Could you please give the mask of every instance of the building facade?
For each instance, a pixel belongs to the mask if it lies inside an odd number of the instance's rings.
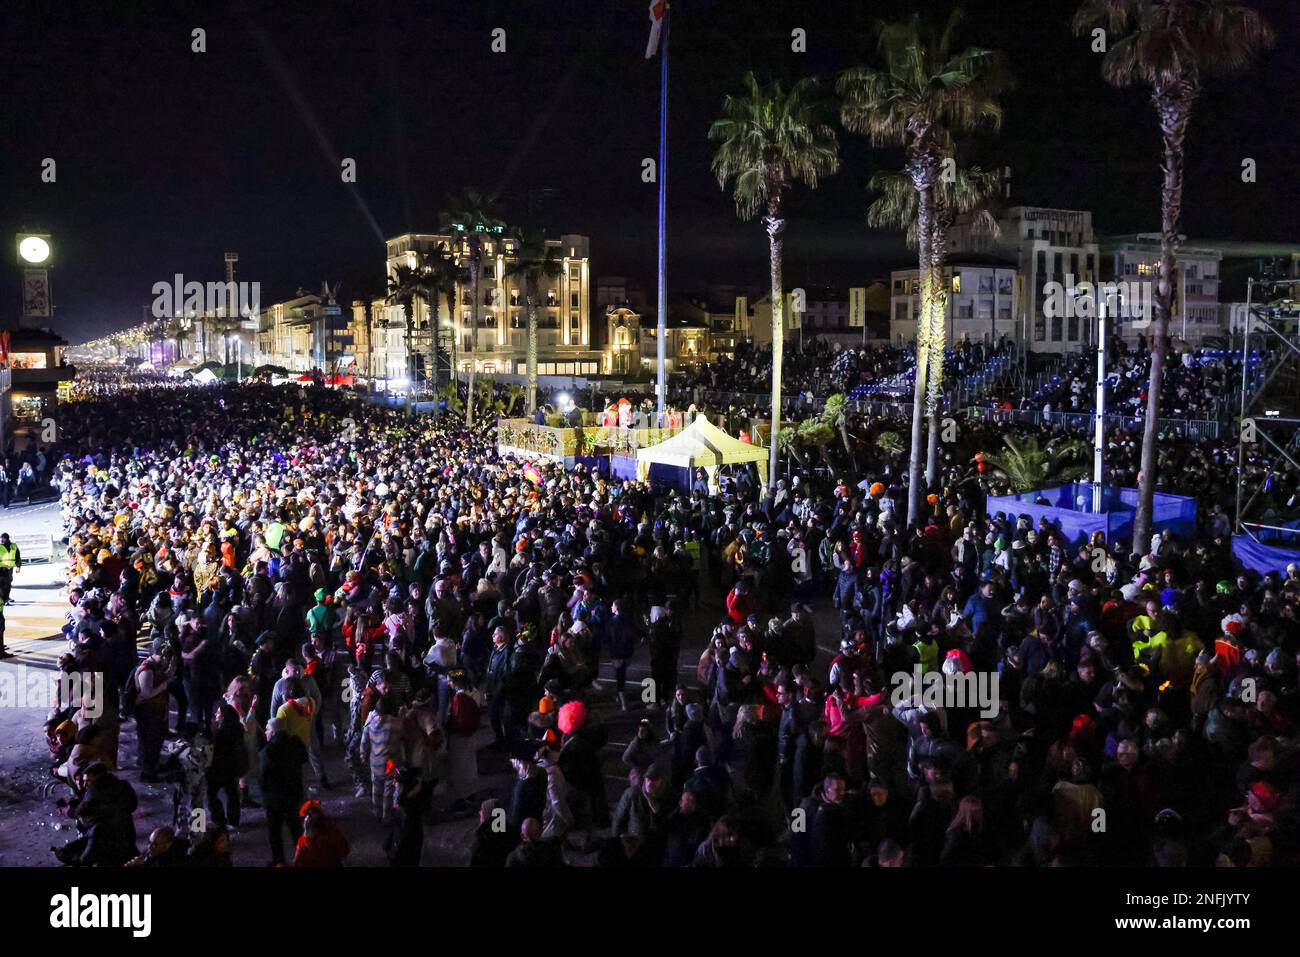
[[[1225,327],[1219,296],[1222,253],[1209,246],[1201,247],[1181,237],[1175,260],[1175,286],[1174,311],[1170,318],[1169,336],[1198,345],[1207,337],[1223,334]],[[1138,235],[1106,237],[1101,244],[1103,259],[1103,280],[1150,283],[1152,300],[1158,283],[1161,252],[1161,234],[1143,233]],[[1141,334],[1150,339],[1150,329],[1137,310],[1121,307],[1115,332],[1129,344],[1135,344]]]
[[[982,262],[955,260],[944,269],[944,280],[948,293],[946,309],[946,342],[951,345],[964,341],[994,343],[1005,337],[1020,339],[1023,334],[1023,321],[1017,319],[1020,305],[1016,269],[1013,263]],[[919,268],[894,270],[890,277],[890,310],[889,333],[891,343],[900,344],[915,341],[920,310],[920,289]]]
[[[445,297],[439,296],[438,313],[431,323],[431,305],[418,298],[414,301],[416,368],[420,368],[430,352],[430,330],[437,329],[444,346],[452,352],[457,372],[467,373],[473,365],[479,375],[526,375],[527,307],[523,278],[511,272],[518,261],[515,240],[504,231],[485,233],[481,239],[480,301],[476,326],[472,284],[467,280],[456,285],[454,313],[448,317]],[[606,355],[592,339],[589,305],[592,295],[588,237],[569,233],[548,241],[560,266],[560,275],[541,279],[538,306],[538,373],[544,375],[593,375],[601,373]],[[372,327],[372,364],[384,369],[389,380],[405,377],[407,342],[404,307],[377,300],[371,304],[372,314],[383,318]],[[466,268],[470,252],[467,240],[447,234],[407,233],[387,241],[386,276],[391,279],[399,265],[416,268],[423,258],[434,256],[444,247]]]
[[[1092,213],[1087,211],[1021,205],[1007,208],[997,216],[997,231],[980,230],[969,215],[960,216],[948,234],[949,254],[954,261],[973,255],[997,257],[1011,263],[1020,279],[1018,299],[1013,305],[1012,325],[1019,322],[1019,329],[1011,334],[1032,351],[1056,353],[1073,351],[1096,341],[1094,325],[1080,318],[1060,315],[1049,317],[1045,306],[1052,295],[1049,283],[1059,283],[1066,288],[1075,282],[1098,281],[1101,254],[1093,232]]]

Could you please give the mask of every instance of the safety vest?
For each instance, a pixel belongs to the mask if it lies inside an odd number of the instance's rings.
[[[18,547],[12,543],[7,546],[0,544],[0,568],[7,568],[11,569],[15,568],[19,554]]]
[[[264,537],[265,543],[270,550],[274,551],[278,551],[281,545],[286,530],[284,525],[277,521],[270,524],[267,529]]]

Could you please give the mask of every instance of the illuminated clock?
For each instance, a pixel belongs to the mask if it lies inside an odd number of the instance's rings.
[[[51,250],[48,240],[44,237],[33,235],[19,237],[18,249],[19,255],[25,262],[35,265],[45,263],[49,258]]]

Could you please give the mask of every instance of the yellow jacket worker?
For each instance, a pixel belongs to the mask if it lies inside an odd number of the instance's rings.
[[[17,545],[12,543],[8,533],[0,533],[0,601],[7,605],[9,601],[14,573],[23,566],[20,551]]]

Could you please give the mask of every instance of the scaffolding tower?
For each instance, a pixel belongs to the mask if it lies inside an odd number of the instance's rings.
[[[1253,488],[1246,487],[1251,481],[1246,474],[1248,453],[1262,448],[1280,457],[1300,473],[1300,323],[1300,276],[1270,277],[1248,279],[1246,307],[1241,330],[1240,416],[1238,434],[1235,533],[1248,535],[1254,540],[1281,537],[1284,547],[1300,548],[1300,528],[1283,525],[1272,497],[1272,476],[1252,467]]]

